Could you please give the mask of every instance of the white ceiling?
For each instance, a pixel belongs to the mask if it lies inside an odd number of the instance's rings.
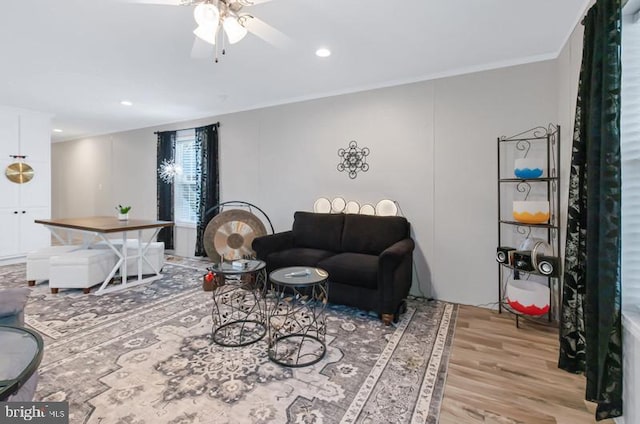
[[[57,141],[144,127],[342,93],[540,60],[555,58],[584,11],[588,0],[275,0],[244,9],[285,34],[292,40],[287,46],[275,47],[250,34],[238,44],[231,46],[217,64],[211,59],[190,59],[195,25],[191,7],[136,4],[121,0],[2,0],[0,7],[0,104],[54,113],[54,126],[65,131],[52,137]],[[333,54],[324,60],[313,54],[319,46],[328,46]],[[133,101],[132,108],[119,105],[125,99]]]

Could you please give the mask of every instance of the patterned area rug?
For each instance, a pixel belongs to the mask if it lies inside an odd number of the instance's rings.
[[[45,354],[39,370],[41,375],[36,401],[69,401],[71,423],[131,424],[254,423],[437,423],[457,310],[454,305],[440,302],[409,301],[408,310],[397,325],[385,327],[377,317],[354,308],[332,305],[326,309],[327,355],[313,366],[287,369],[268,360],[266,339],[238,349],[211,344],[212,306],[211,293],[203,292],[201,286],[206,262],[169,257],[162,280],[105,296],[84,295],[78,290],[61,290],[58,295],[51,295],[45,283],[33,288],[27,308],[27,324],[40,332],[45,340]],[[25,286],[25,266],[20,264],[0,267],[0,288]]]

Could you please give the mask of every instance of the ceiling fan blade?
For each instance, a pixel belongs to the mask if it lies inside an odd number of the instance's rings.
[[[191,52],[191,58],[196,59],[206,59],[214,57],[215,46],[206,42],[198,37],[194,37],[194,41]]]
[[[247,16],[246,20],[244,20],[243,24],[248,31],[270,44],[280,48],[286,48],[291,46],[293,42],[288,36],[276,29],[260,19],[255,17],[251,17]]]

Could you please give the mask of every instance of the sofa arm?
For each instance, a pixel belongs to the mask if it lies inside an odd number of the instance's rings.
[[[282,232],[255,238],[252,243],[252,248],[256,253],[257,258],[263,260],[271,253],[287,249],[293,247],[293,231],[285,231],[287,232]]]
[[[383,251],[379,256],[378,261],[383,270],[388,268],[393,269],[400,265],[405,257],[406,255],[411,255],[414,249],[415,245],[414,241],[410,238],[406,238],[392,245]]]
[[[380,287],[380,311],[383,320],[387,325],[391,323],[391,320],[399,314],[403,299],[408,295],[410,289],[412,277],[413,252],[415,245],[413,239],[407,238],[392,245],[381,253],[378,260],[379,268],[378,280]]]
[[[16,325],[20,326],[24,325],[24,311],[30,292],[29,288],[9,288],[11,289],[0,290],[0,321],[6,325]]]

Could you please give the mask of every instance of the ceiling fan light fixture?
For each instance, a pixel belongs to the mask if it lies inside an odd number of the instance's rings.
[[[217,28],[218,27],[201,25],[196,28],[193,32],[197,37],[206,42],[215,46],[216,42]]]
[[[218,8],[214,5],[210,3],[204,3],[204,2],[197,5],[194,10],[194,18],[199,26],[212,26],[217,27],[220,17],[220,12]]]
[[[224,18],[223,23],[223,27],[228,39],[230,44],[234,44],[238,42],[244,38],[247,34],[247,30],[244,26],[240,24],[237,17],[229,15]]]

